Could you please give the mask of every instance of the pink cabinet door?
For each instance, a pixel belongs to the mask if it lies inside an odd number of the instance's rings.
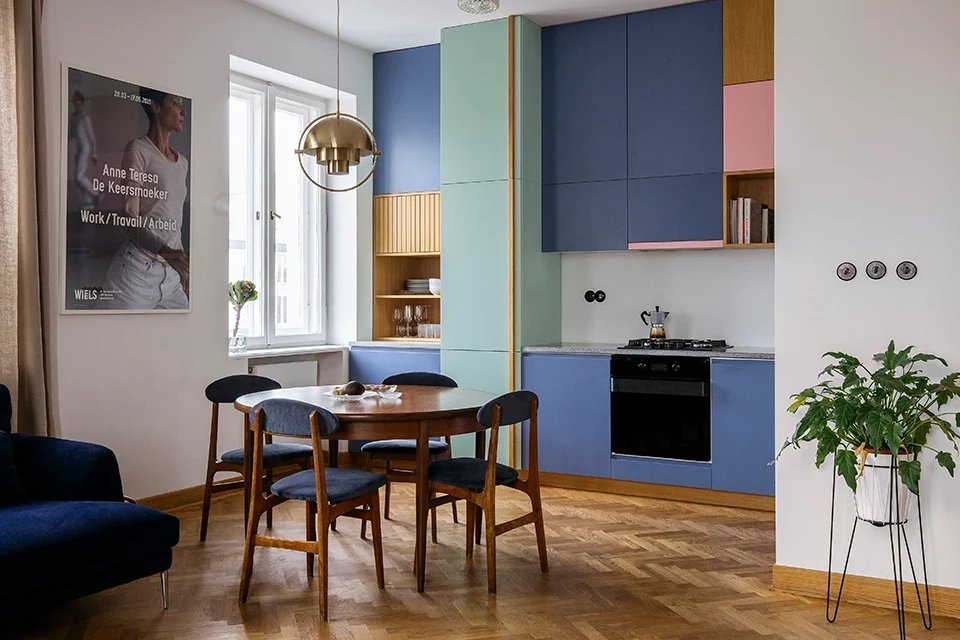
[[[724,86],[724,111],[723,115],[724,155],[724,172],[762,169],[774,168],[774,81],[764,81]]]

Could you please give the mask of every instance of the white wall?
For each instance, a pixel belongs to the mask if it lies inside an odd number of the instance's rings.
[[[762,250],[721,250],[585,253],[564,254],[562,258],[562,339],[566,342],[600,342],[625,343],[629,338],[647,337],[649,330],[638,317],[641,311],[654,309],[655,304],[671,312],[667,322],[667,337],[724,339],[732,345],[772,347],[774,334],[773,311],[773,251]],[[587,289],[606,291],[607,297],[604,303],[587,303],[582,296]]]
[[[822,365],[819,355],[830,348],[847,351],[864,358],[880,350],[891,339],[942,355],[956,368],[960,363],[960,340],[957,336],[960,217],[960,85],[956,81],[956,65],[960,57],[960,3],[949,0],[778,0],[776,6],[776,177],[777,184],[776,315],[777,436],[781,443],[795,427],[795,419],[785,412],[789,395],[813,383]],[[812,449],[787,453],[777,467],[777,564],[826,570],[831,472],[814,470]],[[931,583],[960,588],[960,547],[956,544],[960,513],[956,506],[960,485],[926,456],[923,460],[924,526]],[[887,530],[859,527],[850,570],[856,574],[890,578],[889,541]],[[838,488],[838,523],[846,536],[853,518],[852,498],[846,489]],[[864,266],[873,259],[884,260],[892,274],[877,282],[863,276]],[[914,260],[920,272],[914,281],[902,282],[891,272],[901,260]],[[850,284],[839,281],[834,273],[838,264],[849,259],[862,271]]]
[[[227,359],[224,287],[227,279],[228,107],[230,54],[330,86],[336,85],[335,40],[235,0],[170,0],[160,3],[143,0],[46,0],[43,17],[44,66],[50,158],[59,158],[61,130],[61,63],[130,81],[179,91],[193,99],[192,182],[192,313],[168,315],[61,315],[54,317],[52,341],[63,437],[104,443],[117,453],[127,494],[139,498],[199,484],[203,482],[210,408],[203,395],[205,385],[219,376],[246,371],[245,361]],[[333,259],[348,262],[330,297],[334,338],[345,340],[369,333],[355,319],[369,317],[371,192],[369,185],[359,192],[357,218],[330,220],[331,234],[336,229],[356,244],[339,250]],[[372,113],[372,54],[344,45],[342,52],[342,89],[357,96],[359,116],[368,120]],[[240,446],[240,418],[226,411],[223,420],[223,446]],[[50,172],[49,207],[59,222],[61,166],[56,161]],[[58,262],[54,258],[48,265],[51,282],[58,282]],[[48,255],[59,256],[57,228]],[[54,291],[48,305],[58,310],[60,291]],[[344,321],[336,313],[345,308],[353,321]]]

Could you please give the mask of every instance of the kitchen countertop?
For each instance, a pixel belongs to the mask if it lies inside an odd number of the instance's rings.
[[[412,348],[423,349],[440,349],[440,342],[434,342],[412,341],[390,340],[372,340],[368,341],[358,341],[349,343],[349,347],[380,348],[399,348],[408,349]]]
[[[634,355],[638,354],[662,356],[693,356],[717,358],[742,359],[774,359],[774,347],[733,346],[725,350],[668,350],[646,349],[620,349],[621,344],[607,343],[573,343],[565,342],[551,344],[527,346],[522,348],[522,353],[580,354],[587,355]]]

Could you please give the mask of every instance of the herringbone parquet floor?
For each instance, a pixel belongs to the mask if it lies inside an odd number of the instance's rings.
[[[145,579],[70,603],[26,627],[0,629],[0,637],[121,640],[141,638],[174,639],[294,639],[333,638],[369,640],[412,638],[418,640],[508,638],[521,639],[751,640],[765,638],[870,640],[896,637],[896,617],[891,611],[845,603],[834,626],[823,621],[823,603],[770,591],[774,547],[774,515],[769,513],[547,488],[543,495],[551,573],[540,574],[532,528],[526,527],[498,538],[498,596],[486,595],[484,547],[468,562],[463,553],[464,524],[454,525],[446,508],[439,511],[440,544],[428,544],[426,594],[417,594],[412,562],[414,528],[411,487],[397,486],[391,520],[384,523],[386,590],[376,589],[371,544],[358,538],[359,521],[342,520],[331,542],[330,623],[319,623],[315,579],[307,580],[304,555],[281,550],[257,550],[249,604],[241,608],[237,603],[242,541],[241,500],[234,494],[215,501],[207,543],[198,543],[199,507],[181,510],[182,534],[171,571],[171,605],[167,612],[161,610],[158,578]],[[937,617],[933,633],[923,631],[916,614],[908,615],[908,635],[936,640],[960,637],[960,621]],[[303,534],[302,504],[288,502],[277,511],[274,530],[293,536]],[[502,517],[521,511],[523,504],[518,493],[502,490]]]

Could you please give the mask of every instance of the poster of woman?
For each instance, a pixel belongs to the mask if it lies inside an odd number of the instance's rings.
[[[68,312],[182,312],[190,310],[190,184],[191,100],[178,94],[122,81],[67,67],[65,94],[66,126],[64,310]]]

